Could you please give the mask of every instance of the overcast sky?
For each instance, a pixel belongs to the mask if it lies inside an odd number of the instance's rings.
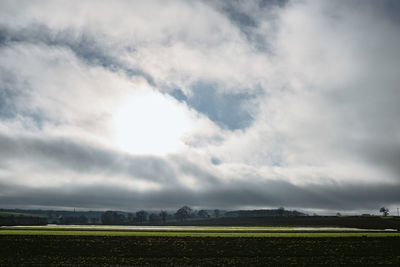
[[[395,210],[400,200],[400,1],[327,1],[286,1],[282,0],[246,1],[29,1],[1,0],[0,5],[0,208],[65,208],[134,210],[141,209],[175,209],[183,205],[199,208],[219,208],[223,209],[283,207],[332,211],[377,211],[383,205]]]

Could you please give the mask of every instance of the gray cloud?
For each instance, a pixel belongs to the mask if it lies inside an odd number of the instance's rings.
[[[0,155],[2,162],[17,160],[33,163],[41,168],[48,168],[57,170],[68,169],[78,173],[105,173],[110,176],[123,174],[134,177],[143,178],[154,181],[164,181],[173,184],[176,174],[166,161],[160,158],[149,156],[136,157],[94,146],[90,144],[77,142],[72,140],[56,138],[18,137],[12,137],[4,135],[0,135],[0,142],[1,150]]]
[[[254,49],[265,52],[265,51],[272,52],[271,45],[275,37],[275,33],[277,29],[276,21],[277,19],[277,13],[288,4],[289,0],[264,0],[262,1],[226,1],[210,2],[210,4],[215,6],[219,10],[228,17],[230,21],[239,28],[249,43]]]
[[[109,208],[121,208],[127,210],[133,210],[143,208],[152,209],[161,207],[171,209],[177,208],[184,204],[204,208],[223,208],[227,209],[249,207],[257,207],[261,208],[282,206],[300,209],[306,207],[317,209],[344,210],[373,210],[377,211],[377,207],[391,203],[396,203],[400,200],[398,194],[399,186],[377,184],[365,185],[332,185],[300,187],[283,181],[268,181],[264,182],[258,181],[256,186],[248,183],[227,184],[205,191],[177,187],[155,192],[142,192],[128,190],[124,187],[95,185],[75,187],[49,188],[43,189],[3,184],[0,199],[5,206],[22,206],[27,204],[35,206],[73,207],[96,208],[100,209]],[[13,196],[11,192],[22,192],[19,197]]]
[[[175,208],[184,203],[200,207],[238,208],[247,206],[262,207],[287,206],[297,208],[310,207],[324,209],[352,210],[357,209],[374,209],[380,203],[391,203],[400,201],[398,193],[399,185],[381,183],[357,184],[352,183],[340,184],[336,183],[297,185],[282,180],[261,178],[257,175],[252,175],[245,178],[231,177],[235,180],[218,180],[217,175],[193,162],[178,156],[163,159],[155,157],[131,156],[96,148],[88,144],[65,140],[43,140],[36,138],[18,137],[9,137],[2,135],[0,139],[1,153],[1,161],[5,167],[8,163],[17,160],[28,161],[36,166],[37,170],[44,169],[56,169],[57,173],[52,175],[63,175],[63,170],[67,169],[84,177],[85,173],[97,174],[102,173],[111,177],[110,184],[106,185],[96,184],[85,185],[77,183],[63,185],[34,188],[28,184],[36,182],[29,177],[15,177],[8,180],[6,176],[0,177],[2,185],[0,194],[3,205],[9,206],[27,203],[34,206],[46,206],[71,207],[78,206],[88,208],[116,208],[133,209],[142,207],[151,208],[158,207]],[[133,178],[137,177],[162,184],[163,190],[144,192],[140,190],[130,189],[120,184],[113,184],[113,178],[121,175],[126,175]],[[181,175],[191,175],[198,184],[193,188],[188,187],[178,181]],[[15,179],[21,179],[22,184],[15,183]],[[244,174],[235,174],[239,176]]]
[[[175,208],[184,204],[202,207],[238,208],[243,207],[274,207],[279,206],[336,210],[375,210],[379,205],[399,205],[400,166],[399,85],[400,39],[397,1],[269,1],[172,1],[167,3],[156,1],[136,2],[122,1],[69,3],[4,1],[0,5],[0,200],[3,206],[36,206],[133,209],[140,208]],[[158,91],[160,99],[177,106],[177,111],[161,118],[178,129],[174,116],[182,116],[191,126],[176,142],[182,145],[181,149],[166,155],[141,155],[116,145],[114,123],[121,106],[129,106],[129,100],[140,92]],[[158,112],[168,112],[159,102],[145,105],[152,119],[140,124],[131,118],[146,118],[147,114],[123,117],[133,134],[141,127],[157,123]],[[144,136],[161,139],[169,129],[165,128]]]
[[[88,29],[84,29],[78,30],[70,28],[59,30],[52,29],[42,24],[36,24],[21,28],[15,29],[4,27],[0,30],[0,46],[11,46],[20,43],[24,43],[49,46],[49,50],[53,47],[70,49],[76,56],[91,65],[99,65],[112,71],[122,71],[129,76],[140,76],[145,78],[150,84],[154,83],[153,78],[148,74],[137,68],[126,63],[121,60],[120,56],[116,53],[115,48],[105,41],[107,37],[105,36],[95,37],[93,32]],[[134,43],[131,47],[125,49],[133,51]],[[118,50],[124,49],[118,46]]]

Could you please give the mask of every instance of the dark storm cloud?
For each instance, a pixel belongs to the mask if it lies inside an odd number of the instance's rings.
[[[86,173],[93,174],[104,174],[116,177],[123,175],[134,177],[144,178],[148,181],[154,181],[162,185],[163,190],[151,190],[145,191],[128,188],[120,184],[111,183],[107,185],[97,184],[88,185],[76,183],[65,185],[57,185],[40,188],[15,183],[17,177],[2,175],[0,183],[0,200],[3,206],[22,206],[28,203],[32,206],[76,207],[93,208],[117,208],[131,210],[142,208],[169,208],[173,209],[185,204],[200,207],[238,208],[246,206],[261,207],[271,207],[282,206],[298,208],[309,207],[323,209],[350,210],[363,209],[375,209],[384,203],[395,203],[400,201],[400,186],[396,184],[374,183],[359,184],[351,183],[340,184],[332,181],[325,184],[313,184],[297,185],[281,180],[269,180],[258,176],[250,175],[245,178],[222,180],[218,179],[215,174],[188,160],[179,156],[170,157],[166,159],[156,157],[130,156],[94,147],[90,145],[63,139],[46,139],[23,137],[10,137],[3,134],[0,138],[0,160],[3,167],[16,160],[28,161],[40,168],[49,169],[57,169],[59,174],[65,169],[81,175]],[[187,187],[178,180],[181,175],[191,175],[199,185],[194,188]]]
[[[367,144],[359,144],[359,152],[364,154],[369,164],[373,164],[387,170],[389,172],[400,182],[400,144],[394,144],[390,142],[380,143],[376,143],[376,141],[372,141]]]
[[[249,182],[235,183],[225,183],[220,186],[215,186],[206,190],[194,190],[179,186],[171,187],[161,191],[151,191],[145,192],[129,190],[121,186],[110,185],[106,186],[98,185],[67,187],[69,186],[42,189],[8,184],[1,184],[0,195],[0,200],[3,205],[12,206],[26,205],[28,203],[33,206],[81,207],[90,208],[118,208],[128,210],[133,210],[142,208],[153,209],[159,209],[164,208],[173,209],[186,205],[209,208],[216,208],[233,209],[247,206],[260,207],[276,207],[281,206],[297,208],[311,207],[315,209],[348,210],[367,209],[376,210],[382,205],[388,203],[395,203],[400,201],[400,197],[398,193],[400,186],[378,184],[360,185],[356,184],[344,185],[331,184],[321,185],[298,186],[282,181],[270,180],[268,181],[257,181],[256,187]],[[14,192],[22,192],[17,198]]]
[[[85,174],[104,174],[112,176],[116,176],[125,175],[129,177],[162,183],[164,187],[177,186],[179,175],[188,175],[200,178],[202,186],[216,185],[220,182],[215,175],[203,169],[196,164],[178,155],[166,158],[154,156],[147,156],[143,155],[137,156],[110,150],[82,142],[61,138],[46,138],[46,139],[34,137],[11,137],[0,133],[0,160],[4,163],[16,161],[25,161],[33,163],[40,168],[49,169],[68,170],[76,173]]]
[[[362,185],[356,184],[349,184],[343,185],[335,184],[313,185],[295,185],[288,182],[276,180],[269,180],[265,181],[255,180],[253,185],[251,181],[224,185],[225,187],[207,191],[201,199],[208,201],[208,205],[212,206],[218,203],[225,207],[230,207],[238,205],[237,199],[240,199],[240,205],[247,206],[268,206],[272,207],[283,206],[295,207],[299,208],[310,207],[324,209],[356,210],[359,209],[377,209],[381,203],[399,203],[400,197],[397,192],[400,188],[400,185],[366,184]]]
[[[167,181],[173,183],[175,182],[176,174],[164,159],[151,156],[133,156],[100,148],[83,142],[78,142],[71,140],[59,138],[12,137],[0,133],[0,158],[2,162],[11,162],[20,160],[30,162],[34,162],[39,167],[59,170],[66,169],[78,173],[106,173],[109,175],[126,175],[139,178],[144,178],[151,181]]]

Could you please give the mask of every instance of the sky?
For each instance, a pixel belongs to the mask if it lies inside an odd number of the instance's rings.
[[[113,209],[131,211],[142,209],[175,209],[185,205],[197,208],[246,209],[282,207],[303,210],[377,212],[383,205],[394,211],[400,204],[400,1],[351,0],[347,1],[294,0],[214,1],[152,1],[29,1],[1,0],[0,5],[0,208]]]

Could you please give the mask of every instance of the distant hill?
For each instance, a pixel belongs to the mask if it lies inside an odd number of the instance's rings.
[[[0,217],[16,216],[35,217],[45,217],[44,215],[40,214],[36,214],[24,212],[5,211],[0,211]]]
[[[9,211],[0,211],[0,226],[4,226],[25,225],[45,225],[47,224],[47,220],[45,216],[40,216],[28,213],[15,212]]]
[[[282,209],[284,208],[281,208],[277,209],[270,209],[250,210],[242,210],[230,211],[225,213],[224,217],[261,217],[280,216],[308,216],[307,214],[293,210],[295,211],[288,210]]]
[[[0,209],[0,217],[14,216],[37,217],[44,218],[48,223],[53,224],[70,224],[77,223],[86,224],[88,223],[97,224],[101,222],[100,218],[103,213],[102,211],[74,211],[68,210],[70,211],[62,210],[35,210],[13,209]],[[82,218],[84,215],[85,219],[83,221]]]

